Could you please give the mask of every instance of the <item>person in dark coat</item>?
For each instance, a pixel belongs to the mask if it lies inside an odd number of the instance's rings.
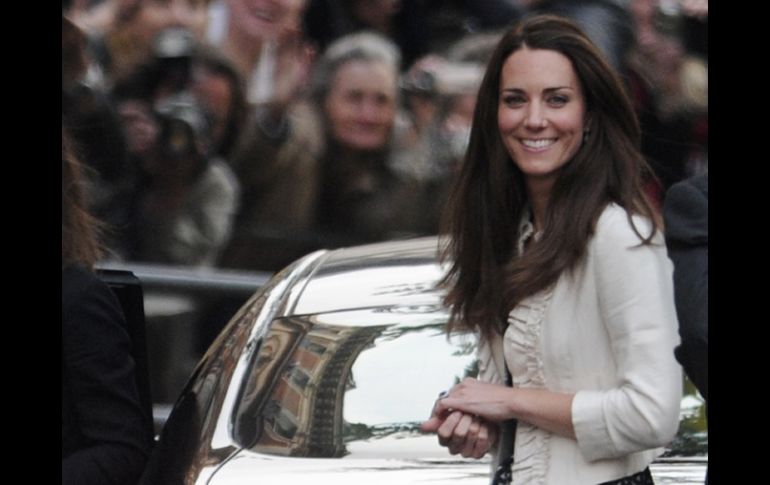
[[[679,322],[679,330],[682,342],[675,350],[675,355],[687,374],[708,404],[708,173],[692,177],[675,184],[667,191],[664,206],[664,216],[666,231],[666,242],[669,256],[674,264],[674,284],[676,309]]]
[[[135,378],[135,365],[130,352],[130,338],[127,332],[125,318],[116,295],[93,273],[93,265],[102,252],[95,238],[97,223],[87,211],[79,166],[71,154],[70,140],[63,129],[62,152],[62,485],[134,485],[144,468],[152,442],[150,418],[142,410]]]

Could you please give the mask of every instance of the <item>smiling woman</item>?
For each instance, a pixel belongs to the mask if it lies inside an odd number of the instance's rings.
[[[530,197],[547,195],[560,170],[575,154],[582,143],[586,114],[585,101],[579,81],[568,58],[557,51],[522,48],[510,56],[504,64],[501,76],[501,92],[498,113],[499,131],[504,144],[512,159],[525,176]]]
[[[448,331],[478,334],[479,379],[464,379],[437,402],[422,430],[437,432],[441,443],[453,454],[477,458],[493,447],[486,436],[501,435],[497,448],[498,478],[521,483],[564,484],[652,484],[649,465],[676,434],[683,379],[672,352],[678,341],[670,265],[663,242],[660,218],[645,195],[641,180],[650,171],[639,150],[640,128],[623,83],[588,37],[572,21],[554,16],[533,16],[512,27],[502,38],[490,59],[478,96],[467,154],[452,196],[445,260],[452,266],[443,281],[449,291],[445,302],[452,308]],[[504,425],[517,420],[515,431]]]
[[[419,181],[395,168],[393,162],[405,133],[399,114],[398,91],[400,51],[391,40],[371,32],[361,32],[341,37],[329,45],[313,67],[306,96],[292,103],[292,107],[272,134],[257,111],[245,128],[233,159],[233,164],[245,190],[239,226],[223,261],[224,266],[275,270],[305,252],[322,247],[336,247],[422,234],[425,224],[418,202],[422,188]],[[280,260],[275,257],[285,255],[304,238],[307,244]],[[255,229],[265,233],[265,239],[255,235]],[[255,246],[267,252],[258,255]]]
[[[330,45],[316,67],[311,84],[311,96],[324,122],[326,147],[320,163],[321,177],[319,210],[317,214],[320,229],[364,241],[384,239],[400,231],[412,230],[415,211],[414,196],[417,189],[392,169],[389,160],[395,146],[398,96],[398,70],[401,58],[399,49],[394,43],[378,34],[363,32],[342,37]]]
[[[335,79],[324,104],[332,137],[342,146],[354,150],[379,150],[387,144],[395,121],[397,74],[391,67],[383,63],[360,61],[352,61],[339,68],[335,75]]]

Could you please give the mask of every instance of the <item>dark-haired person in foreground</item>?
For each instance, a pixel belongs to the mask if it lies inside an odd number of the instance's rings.
[[[135,379],[135,365],[130,352],[130,340],[120,303],[109,287],[94,274],[93,267],[102,252],[96,236],[100,224],[87,212],[81,167],[74,157],[69,137],[63,131],[62,150],[62,485],[135,485],[144,468],[154,438],[149,435],[149,418],[142,411]]]

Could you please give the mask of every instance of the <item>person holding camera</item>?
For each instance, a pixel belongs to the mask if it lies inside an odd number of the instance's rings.
[[[135,173],[134,190],[130,199],[125,201],[126,211],[130,214],[128,225],[118,228],[123,236],[122,258],[134,261],[200,266],[214,265],[221,249],[230,237],[233,218],[237,209],[240,185],[228,165],[220,158],[211,156],[210,130],[205,115],[196,98],[186,91],[179,92],[158,102],[152,97],[152,88],[135,77],[116,86],[113,92],[114,101],[122,120]]]
[[[145,159],[142,169],[147,183],[137,208],[140,215],[137,220],[140,238],[136,258],[141,261],[200,266],[214,265],[220,250],[229,238],[238,199],[239,188],[237,180],[224,162],[218,159],[209,159],[206,150],[208,131],[201,109],[194,102],[174,98],[156,107],[159,126],[158,138],[153,154]]]

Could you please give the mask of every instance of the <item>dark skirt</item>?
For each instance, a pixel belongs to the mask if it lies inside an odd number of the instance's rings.
[[[655,485],[649,468],[645,468],[644,470],[635,474],[617,479],[601,483],[600,485]]]

